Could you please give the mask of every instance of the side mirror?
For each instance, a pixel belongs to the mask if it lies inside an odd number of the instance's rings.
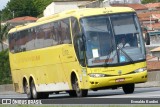
[[[76,39],[82,38],[82,33],[77,33],[75,36]]]
[[[150,36],[148,32],[145,34],[145,39],[144,37],[146,45],[150,45]]]

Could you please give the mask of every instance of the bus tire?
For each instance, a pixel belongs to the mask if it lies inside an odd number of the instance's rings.
[[[88,94],[88,90],[84,90],[79,88],[78,80],[75,76],[72,86],[73,84],[73,89],[75,92],[77,97],[86,97]]]
[[[40,94],[40,98],[43,99],[47,99],[49,97],[49,93],[42,92],[44,93],[38,93]]]
[[[36,89],[33,79],[31,82],[31,91],[33,99],[39,99],[41,97],[41,93],[38,93],[36,90]]]
[[[129,94],[133,93],[135,88],[135,84],[134,83],[132,84],[127,84],[123,86],[122,87],[125,94]]]
[[[26,80],[23,85],[24,85],[24,93],[27,94],[27,98],[30,99],[34,98],[32,97],[31,88],[27,82]]]
[[[76,91],[74,90],[70,90],[72,91],[66,91],[68,92],[70,97],[77,97]]]

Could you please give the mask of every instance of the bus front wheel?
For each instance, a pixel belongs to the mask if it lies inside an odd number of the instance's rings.
[[[73,83],[72,82],[73,89],[75,92],[77,97],[86,97],[88,93],[88,90],[84,90],[79,88],[78,80],[75,76]],[[73,95],[73,92],[72,93]]]
[[[127,84],[123,86],[122,87],[125,94],[129,94],[133,93],[135,88],[135,84],[134,83],[132,84]]]

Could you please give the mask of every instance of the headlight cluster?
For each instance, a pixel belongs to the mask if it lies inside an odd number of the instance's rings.
[[[106,75],[105,74],[93,73],[88,75],[91,77],[95,77],[96,78],[101,77],[105,77]]]
[[[148,69],[145,67],[144,68],[140,68],[134,71],[136,73],[143,72]]]

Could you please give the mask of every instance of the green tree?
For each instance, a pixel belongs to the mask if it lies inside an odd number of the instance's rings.
[[[2,52],[4,49],[3,44],[4,46],[4,41],[6,41],[8,33],[8,24],[7,24],[3,26],[1,24],[1,13],[0,16],[0,41]]]
[[[8,84],[12,83],[10,70],[9,57],[8,49],[1,51],[0,54],[0,84]]]
[[[43,15],[43,12],[47,6],[53,2],[55,0],[33,0],[34,2],[34,4],[37,10],[39,18],[40,17]]]
[[[36,17],[38,15],[37,10],[34,5],[34,1],[33,3],[34,0],[10,0],[10,3],[9,1],[6,7],[6,9],[7,9],[13,12],[14,10],[15,16],[21,17],[19,16],[35,16]]]
[[[142,0],[142,4],[144,4],[151,3],[160,2],[160,0]]]
[[[54,1],[52,0],[10,0],[7,4],[5,8],[2,11],[2,20],[7,20],[12,18],[13,16],[12,17],[13,11],[15,16],[15,17],[30,16],[36,17],[41,16],[42,16],[43,12],[43,11],[46,7],[48,5]]]

